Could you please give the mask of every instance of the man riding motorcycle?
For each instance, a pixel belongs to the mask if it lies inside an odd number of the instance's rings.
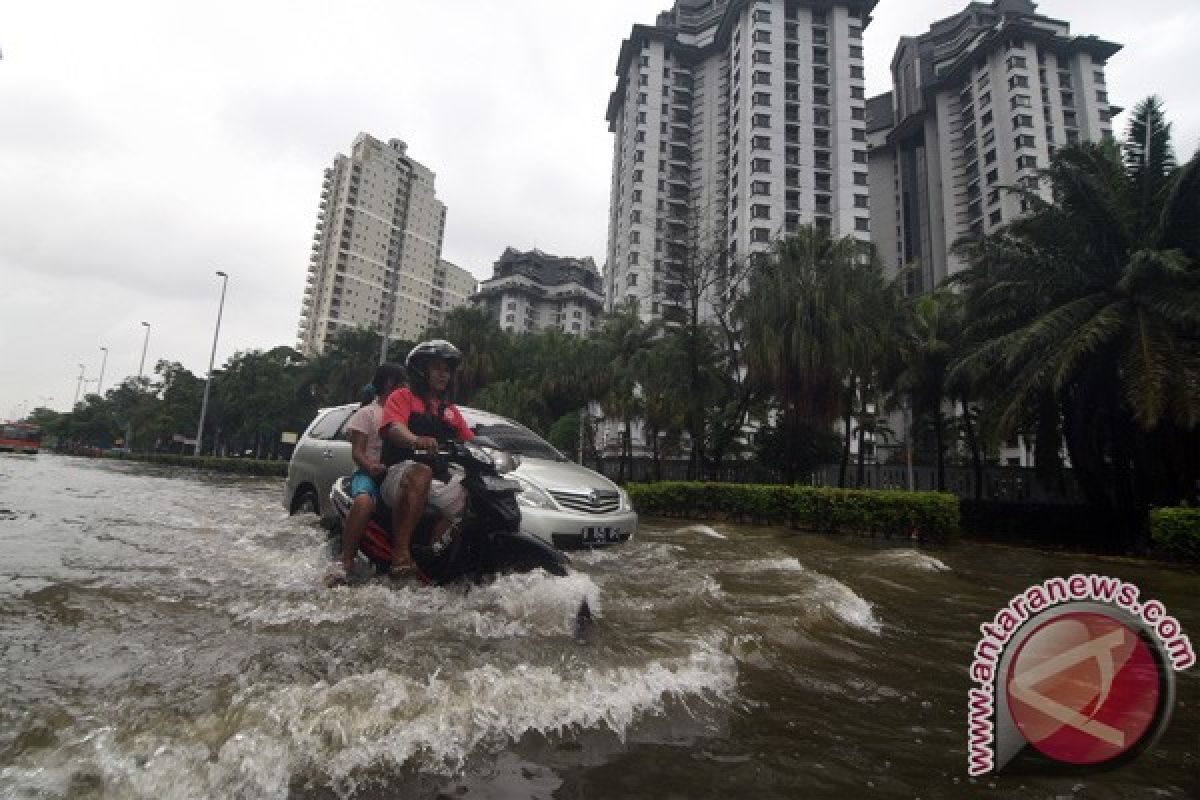
[[[457,407],[445,400],[455,371],[462,361],[461,352],[447,340],[436,339],[419,343],[409,353],[405,363],[409,386],[392,392],[385,406],[380,432],[383,442],[383,461],[389,469],[380,489],[382,497],[393,511],[393,559],[390,573],[393,578],[420,577],[410,550],[413,532],[428,502],[443,516],[433,534],[436,541],[463,512],[465,495],[458,475],[437,474],[429,456],[437,455],[440,440],[470,441],[474,436]]]

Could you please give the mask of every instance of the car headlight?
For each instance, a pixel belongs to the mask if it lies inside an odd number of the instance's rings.
[[[619,511],[633,511],[633,506],[631,498],[627,491],[621,487],[617,488],[619,500]]]
[[[522,490],[517,495],[518,504],[531,508],[548,509],[555,509],[556,505],[548,493],[521,477],[512,475],[520,483]]]

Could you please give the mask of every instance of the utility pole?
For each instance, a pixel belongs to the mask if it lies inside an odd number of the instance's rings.
[[[227,273],[220,271],[216,271],[216,275],[222,278],[222,288],[209,365],[203,397],[201,411],[193,454],[200,456],[205,419],[209,398],[212,374],[221,321],[223,312],[223,307],[228,279]]]

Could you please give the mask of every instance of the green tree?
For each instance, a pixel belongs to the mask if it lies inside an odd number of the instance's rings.
[[[1181,167],[1174,167],[1157,102],[1140,104],[1124,154],[1113,143],[1083,144],[1061,150],[1042,177],[1050,182],[1055,202],[1046,202],[1028,188],[1020,192],[1031,213],[998,232],[961,248],[972,266],[959,278],[965,291],[968,340],[974,345],[954,369],[986,378],[986,398],[994,407],[1002,433],[1035,428],[1039,453],[1047,457],[1064,444],[1080,487],[1095,506],[1129,512],[1123,545],[1145,545],[1140,526],[1146,505],[1176,503],[1193,490],[1200,465],[1200,153]]]
[[[802,440],[811,428],[829,430],[845,406],[846,383],[861,360],[861,333],[855,328],[868,318],[865,299],[854,290],[866,281],[859,272],[878,268],[865,254],[862,244],[850,237],[836,239],[810,225],[777,242],[771,256],[751,274],[747,291],[737,304],[735,319],[743,328],[748,379],[758,391],[770,397],[779,416],[775,426],[783,438],[783,452],[801,453]],[[798,459],[782,465],[784,479],[792,483],[804,472]]]

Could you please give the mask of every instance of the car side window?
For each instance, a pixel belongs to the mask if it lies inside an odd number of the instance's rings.
[[[338,408],[330,411],[314,425],[309,434],[310,438],[326,440],[335,438],[353,412],[353,408],[346,409]]]

